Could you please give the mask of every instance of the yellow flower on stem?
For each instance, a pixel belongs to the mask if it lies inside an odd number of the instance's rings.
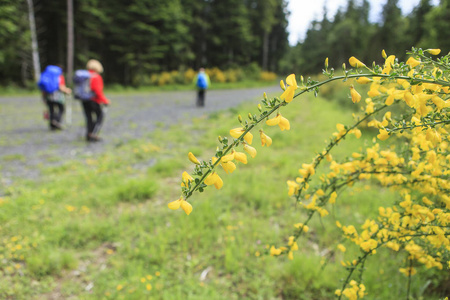
[[[182,201],[181,203],[181,207],[184,212],[188,215],[192,212],[193,208],[191,204],[186,201]]]
[[[350,86],[350,90],[352,101],[353,103],[357,103],[360,102],[361,98],[361,95],[357,92],[353,86]]]
[[[437,55],[440,54],[441,50],[442,49],[429,49],[425,50],[427,51],[431,54],[433,55]]]
[[[181,204],[181,203],[183,200],[183,198],[181,197],[177,200],[173,201],[168,204],[169,209],[176,210],[180,208]]]
[[[192,205],[185,200],[181,197],[177,200],[173,201],[168,204],[168,207],[173,210],[176,210],[180,208],[181,207],[186,214],[189,215],[192,211],[193,210]]]
[[[290,74],[286,79],[287,89],[286,87],[280,98],[282,100],[283,100],[288,103],[292,101],[295,94],[296,89],[298,89],[298,86],[295,78],[295,74]]]
[[[215,189],[221,189],[223,185],[223,181],[222,180],[217,173],[213,172],[205,178],[204,183],[207,185],[213,185],[217,188]]]
[[[381,129],[380,128],[379,133],[377,136],[378,139],[383,141],[389,138],[389,134],[388,134],[387,130],[383,129]]]
[[[194,181],[194,178],[191,176],[185,171],[184,171],[182,175],[182,181],[181,186],[186,187],[188,187],[189,183],[190,182]]]
[[[235,128],[230,130],[230,135],[234,138],[236,139],[240,137],[245,131],[243,128]],[[253,143],[252,142],[253,136],[250,132],[247,132],[244,137],[244,140],[249,144]]]
[[[356,81],[360,84],[367,84],[373,81],[370,78],[366,77],[359,77]]]
[[[349,59],[350,66],[351,65],[352,67],[361,68],[359,67],[363,67],[366,65],[359,60],[353,56]]]
[[[281,115],[279,114],[277,114],[277,116],[273,118],[267,120],[266,123],[269,126],[274,126],[279,124],[281,119]]]
[[[280,115],[281,116],[279,124],[278,124],[280,128],[282,131],[286,130],[290,130],[290,125],[289,120],[285,118]]]
[[[385,60],[387,57],[387,55],[384,49],[382,51],[382,56]]]
[[[226,163],[233,160],[235,157],[234,153],[233,152],[230,154],[222,156],[221,161],[221,163]]]
[[[240,162],[244,164],[247,164],[247,158],[246,154],[241,152],[237,152],[233,150],[235,158],[235,160]]]
[[[199,160],[196,158],[192,152],[189,152],[188,155],[189,160],[195,164],[200,164]]]
[[[243,147],[246,152],[253,158],[257,155],[257,153],[256,149],[246,144],[244,144],[244,147]]]
[[[406,65],[407,64],[412,68],[416,67],[416,66],[420,65],[421,62],[412,57],[411,57],[406,61]]]
[[[268,148],[272,143],[272,139],[268,136],[261,130],[260,131],[260,135],[262,146],[267,145]]]
[[[225,171],[227,173],[231,173],[236,169],[236,165],[231,161],[225,163],[221,163],[221,165]]]
[[[384,68],[382,71],[383,74],[389,74],[392,69],[392,65],[394,64],[395,60],[395,55],[390,55],[390,56],[386,58]]]

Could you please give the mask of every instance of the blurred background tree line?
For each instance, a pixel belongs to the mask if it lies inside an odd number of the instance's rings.
[[[325,6],[322,18],[312,22],[304,40],[291,48],[288,43],[287,20],[289,14],[286,0],[116,0],[73,0],[74,38],[74,68],[83,68],[87,59],[94,58],[101,60],[106,70],[105,79],[108,83],[138,86],[147,82],[145,78],[164,71],[196,69],[202,66],[224,69],[237,68],[260,69],[285,74],[292,72],[303,74],[320,72],[325,57],[329,57],[330,65],[337,64],[336,68],[353,55],[366,62],[381,59],[380,50],[385,49],[388,54],[395,54],[401,58],[405,57],[405,50],[413,47],[441,48],[445,54],[450,50],[450,0],[441,0],[438,6],[432,6],[430,0],[424,0],[407,16],[402,15],[397,0],[386,0],[380,20],[376,24],[369,21],[370,1],[349,0],[345,8],[338,10],[334,16],[328,16]],[[0,0],[0,85],[25,85],[33,82],[31,33],[28,12],[30,2],[34,10],[40,63],[41,69],[49,64],[59,64],[65,67],[67,62],[68,16],[68,1],[40,0]]]
[[[342,63],[347,62],[349,57],[354,56],[366,63],[374,61],[380,63],[384,60],[381,56],[381,50],[385,50],[388,55],[394,54],[402,60],[406,58],[406,51],[412,47],[433,48],[440,48],[443,54],[450,52],[450,0],[441,0],[437,6],[433,6],[430,0],[421,0],[409,15],[403,16],[399,7],[399,0],[385,0],[379,21],[373,24],[369,20],[370,4],[368,0],[357,1],[353,0],[348,0],[346,7],[336,12],[331,18],[324,7],[322,19],[312,21],[305,40],[293,47],[289,48],[285,58],[280,64],[280,70],[285,74],[292,72],[304,74],[318,73],[323,67],[324,58],[329,57],[330,66],[341,69]]]

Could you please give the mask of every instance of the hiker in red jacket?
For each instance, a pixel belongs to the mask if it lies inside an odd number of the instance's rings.
[[[97,60],[92,59],[87,62],[86,67],[91,75],[90,84],[91,90],[94,94],[90,101],[83,101],[82,103],[86,119],[87,131],[86,136],[86,140],[92,142],[100,141],[101,139],[98,135],[102,125],[104,117],[104,107],[109,105],[110,101],[106,98],[103,92],[103,80],[100,74],[103,72],[103,67],[101,63]]]

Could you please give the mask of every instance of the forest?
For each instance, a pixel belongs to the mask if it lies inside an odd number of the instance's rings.
[[[139,87],[152,74],[164,71],[196,69],[202,66],[224,69],[237,68],[261,69],[282,74],[293,72],[304,74],[321,73],[324,57],[329,57],[330,65],[338,69],[352,54],[366,61],[381,60],[380,53],[382,49],[403,59],[411,46],[440,48],[446,54],[450,49],[450,0],[441,0],[437,6],[433,6],[430,0],[421,0],[409,15],[402,15],[398,0],[387,0],[383,7],[382,14],[377,22],[371,22],[369,18],[370,4],[368,0],[359,1],[351,0],[331,17],[324,6],[322,17],[311,23],[305,39],[294,46],[289,46],[287,29],[289,13],[286,0],[168,0],[164,1],[150,0],[113,1],[85,0],[53,1],[49,0],[1,0],[0,19],[0,85],[34,86],[31,37],[29,12],[31,7],[34,16],[40,69],[49,64],[67,65],[68,13],[68,2],[73,1],[74,45],[74,68],[83,68],[87,59],[96,58],[103,62],[106,71],[105,82]]]

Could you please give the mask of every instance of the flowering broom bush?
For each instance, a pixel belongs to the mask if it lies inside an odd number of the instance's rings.
[[[305,93],[312,92],[317,95],[321,86],[333,81],[354,79],[359,84],[371,84],[364,101],[354,85],[350,86],[349,100],[356,104],[363,103],[362,113],[354,115],[354,124],[337,124],[325,148],[310,161],[299,166],[299,176],[287,182],[287,194],[306,211],[306,218],[295,225],[292,235],[286,238],[287,244],[269,247],[267,254],[273,256],[285,255],[292,260],[295,251],[299,250],[298,241],[309,229],[308,224],[313,217],[327,217],[331,206],[339,204],[339,196],[344,188],[348,188],[360,181],[370,181],[395,190],[398,200],[387,207],[379,207],[378,217],[366,220],[362,226],[335,222],[342,232],[342,236],[359,247],[361,253],[352,261],[341,263],[349,272],[335,293],[338,298],[359,299],[367,294],[362,278],[365,262],[384,247],[407,256],[407,266],[399,266],[399,271],[406,275],[407,288],[405,294],[409,297],[411,278],[420,266],[424,268],[435,268],[447,273],[450,266],[450,168],[449,128],[450,122],[450,55],[434,58],[440,54],[440,49],[429,49],[425,50],[413,48],[407,62],[399,62],[394,55],[387,56],[383,50],[384,66],[374,64],[370,67],[354,57],[349,58],[350,70],[343,63],[343,75],[336,76],[326,60],[323,73],[329,78],[321,82],[300,78],[300,87],[294,74],[289,75],[280,85],[283,91],[280,96],[270,99],[264,94],[264,98],[258,106],[258,114],[249,113],[247,121],[238,115],[240,126],[229,130],[231,138],[218,136],[219,146],[210,161],[199,161],[192,152],[188,154],[188,159],[196,165],[192,174],[182,173],[180,198],[168,204],[170,209],[181,209],[188,215],[193,211],[192,205],[188,201],[197,191],[202,192],[210,185],[220,190],[224,184],[220,172],[234,173],[237,163],[248,164],[248,155],[253,159],[258,153],[252,146],[253,134],[259,134],[261,145],[269,147],[274,142],[264,131],[264,126],[278,126],[281,131],[290,130],[290,122],[280,113],[292,101]],[[332,155],[333,149],[350,134],[360,138],[365,127],[378,129],[377,139],[366,149],[352,153],[343,161],[336,161]],[[319,175],[317,171],[320,164],[328,164],[328,171]],[[311,182],[315,176],[320,177],[317,184]],[[345,246],[339,245],[340,251],[345,251]]]

